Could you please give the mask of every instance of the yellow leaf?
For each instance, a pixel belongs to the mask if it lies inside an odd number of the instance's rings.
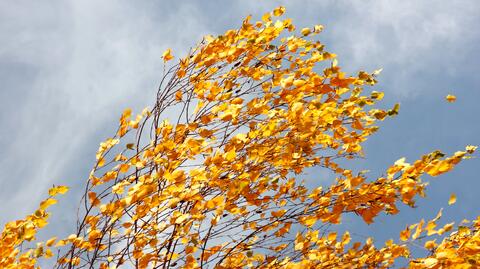
[[[453,95],[449,94],[445,97],[448,102],[452,103],[456,101],[457,97]]]
[[[244,143],[247,142],[248,138],[247,140],[247,135],[242,133],[237,134],[234,138],[235,138],[235,139]]]
[[[278,218],[282,217],[286,212],[286,210],[284,209],[283,209],[276,211],[272,211],[271,214],[273,217]]]
[[[412,236],[413,239],[417,239],[423,231],[424,219],[422,219],[418,224],[416,228],[415,232]]]
[[[121,173],[125,173],[129,170],[130,166],[131,165],[125,164],[121,164],[119,168],[119,172]]]
[[[284,24],[283,22],[278,20],[278,21],[275,22],[274,27],[277,29],[282,29],[284,28]]]
[[[236,157],[236,153],[234,148],[230,150],[231,151],[226,152],[225,157],[226,160],[230,162],[234,160],[235,160]]]
[[[332,62],[332,67],[336,67],[338,64],[338,60],[337,59],[333,59]]]
[[[295,87],[300,87],[306,84],[306,81],[305,80],[297,79],[299,80],[295,80],[294,79],[293,84]]]
[[[337,237],[337,233],[335,232],[330,233],[327,237],[327,240],[331,242],[335,241]]]
[[[214,133],[214,131],[206,129],[200,129],[198,132],[200,136],[204,138],[208,138],[212,136]]]
[[[383,68],[379,68],[381,69],[374,70],[372,74],[376,76],[380,74],[383,70]]]
[[[311,29],[309,28],[305,28],[301,29],[301,34],[305,36],[309,35],[311,33]]]
[[[432,267],[437,264],[438,260],[435,258],[426,258],[423,263],[424,263],[424,265],[428,268]]]
[[[45,245],[48,247],[51,247],[55,242],[57,238],[55,237],[54,237],[50,238],[50,239],[46,241]]]
[[[70,189],[66,186],[55,186],[50,189],[49,190],[49,194],[50,196],[54,196],[58,194],[64,194]]]
[[[52,198],[49,198],[45,200],[40,203],[40,209],[44,210],[50,206],[57,203],[57,200],[56,200]]]
[[[398,102],[397,105],[396,103],[392,109],[388,111],[388,115],[391,116],[398,115],[399,109],[400,109],[400,105]]]
[[[44,257],[47,258],[53,257],[53,253],[50,249],[46,249],[45,252]]]
[[[128,143],[127,145],[126,143],[126,148],[132,150],[134,149],[134,143]]]
[[[436,247],[436,245],[435,240],[432,240],[425,242],[424,247],[427,249],[432,249]]]
[[[437,231],[435,230],[436,226],[436,225],[435,221],[429,221],[426,227],[425,228],[427,231],[427,236],[429,236],[436,233]]]
[[[274,17],[275,16],[281,16],[285,11],[285,7],[281,6],[278,7],[273,10]]]
[[[78,236],[75,234],[70,234],[67,238],[67,240],[71,241],[75,240]]]
[[[316,33],[320,33],[323,29],[324,27],[321,25],[315,25],[314,28],[314,32]]]
[[[190,218],[190,215],[188,214],[181,214],[180,216],[175,219],[175,224],[179,224],[182,223],[189,218]]]
[[[271,21],[270,13],[265,13],[262,17],[262,21],[267,22]]]
[[[452,193],[449,199],[448,204],[451,205],[455,203],[457,198],[456,199],[456,195],[453,193]]]
[[[384,95],[384,93],[382,92],[372,91],[371,96],[372,99],[381,100],[383,99]]]
[[[212,209],[216,208],[220,205],[224,203],[224,199],[223,196],[217,196],[211,200],[207,201],[206,205],[207,209]]]
[[[454,222],[450,222],[452,223],[449,223],[445,225],[444,226],[443,228],[445,232],[447,232],[451,230],[452,230],[453,226],[454,226]]]
[[[36,257],[37,258],[42,256],[44,252],[44,250],[43,245],[42,247],[41,245],[37,247],[34,252],[34,257]]]
[[[163,51],[162,57],[164,60],[164,62],[166,62],[174,58],[171,54],[171,49],[167,49],[164,53]]]
[[[405,241],[407,241],[409,239],[410,235],[410,233],[411,233],[409,228],[407,227],[406,229],[400,232],[400,240]]]
[[[56,247],[61,247],[66,245],[67,243],[67,241],[65,240],[59,240],[55,246]]]
[[[181,101],[182,99],[183,94],[182,91],[178,90],[175,94],[175,98],[177,101]]]
[[[475,152],[478,147],[476,146],[471,145],[467,145],[466,148],[467,153],[472,154]]]
[[[105,158],[101,157],[98,159],[97,165],[99,168],[105,165],[106,161],[105,162]]]
[[[89,200],[92,205],[92,206],[96,206],[100,204],[100,200],[97,197],[96,193],[94,192],[89,192],[88,195]]]
[[[314,225],[317,221],[317,217],[315,216],[307,216],[309,217],[305,217],[300,220],[302,224],[308,227],[310,227]]]
[[[302,250],[304,247],[304,242],[298,242],[300,243],[296,243],[294,249],[298,251],[298,250]]]

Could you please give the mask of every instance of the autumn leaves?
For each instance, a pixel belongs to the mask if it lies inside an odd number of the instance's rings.
[[[314,38],[324,27],[303,28],[297,36],[291,19],[278,19],[285,11],[282,6],[254,22],[248,16],[237,30],[229,30],[217,37],[207,37],[185,57],[166,71],[153,108],[145,110],[134,118],[129,108],[122,113],[116,134],[100,144],[96,157],[96,163],[88,179],[78,229],[69,237],[61,240],[58,266],[64,268],[83,266],[106,268],[130,267],[141,268],[179,267],[186,268],[233,268],[248,267],[271,268],[327,268],[384,267],[392,266],[398,257],[410,257],[407,245],[387,241],[382,249],[373,245],[372,239],[354,243],[349,231],[342,234],[327,229],[325,224],[341,224],[343,215],[354,212],[369,224],[381,213],[396,214],[398,202],[413,206],[418,196],[423,196],[426,185],[420,178],[425,174],[436,176],[449,171],[475,151],[476,147],[470,146],[450,157],[432,153],[410,164],[401,159],[388,168],[384,177],[372,179],[348,169],[344,162],[363,155],[362,144],[378,129],[377,122],[398,114],[398,104],[389,110],[378,109],[375,104],[383,98],[383,92],[367,91],[363,88],[375,85],[379,70],[371,72],[362,71],[353,77],[342,71],[334,54],[326,51],[323,44]],[[25,235],[26,227],[19,238],[19,227],[33,226],[33,234],[40,225],[33,223],[30,216],[24,223],[10,224],[4,234],[14,234],[8,250],[15,253],[0,252],[4,268],[27,267],[36,263],[32,252],[19,253],[18,247],[23,240],[34,239]],[[331,186],[308,188],[301,182],[303,170],[313,167],[329,170],[337,178]],[[402,232],[400,240],[410,240],[413,228],[415,240],[424,231],[430,232],[437,219],[426,224],[417,224]],[[459,247],[448,240],[464,243],[466,239],[455,234],[442,243],[430,242],[427,247],[433,251],[440,249],[455,250]],[[412,261],[412,265],[437,266],[442,260],[434,256]],[[469,228],[469,238],[478,241],[478,221]],[[161,56],[166,64],[174,59],[170,49]],[[66,187],[56,187],[50,191],[52,196],[66,192]],[[42,211],[55,202],[46,199],[41,206]],[[475,245],[465,252],[467,259],[475,250]]]

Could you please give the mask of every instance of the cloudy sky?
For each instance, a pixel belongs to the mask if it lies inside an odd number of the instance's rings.
[[[257,18],[281,4],[287,7],[287,17],[291,17],[299,28],[321,23],[326,29],[319,38],[326,44],[328,50],[339,55],[339,62],[348,71],[383,69],[377,89],[386,92],[385,106],[401,102],[400,116],[384,123],[380,132],[366,144],[367,158],[356,163],[355,167],[371,170],[378,175],[390,164],[402,157],[412,160],[427,152],[440,149],[448,153],[463,149],[466,144],[480,145],[479,105],[480,99],[480,30],[480,2],[474,0],[452,1],[433,0],[365,1],[312,0],[308,1],[91,1],[0,1],[0,224],[22,217],[36,207],[52,184],[70,185],[73,189],[54,210],[57,220],[55,225],[68,233],[83,184],[91,168],[99,142],[113,134],[121,111],[127,107],[139,109],[152,104],[162,70],[161,54],[167,48],[172,48],[175,55],[182,55],[206,34],[219,34],[227,29],[236,28],[245,16],[252,14]],[[375,233],[380,239],[397,238],[399,230],[423,217],[431,218],[444,206],[445,222],[479,216],[480,158],[463,162],[454,172],[434,179],[427,193],[428,198],[420,201],[417,210],[406,209],[393,218],[380,218],[373,226],[360,225],[357,218],[348,218],[345,225],[357,229],[358,235]],[[448,196],[453,192],[459,197],[456,205],[447,206]],[[457,103],[449,104],[443,99],[450,92],[458,97]]]

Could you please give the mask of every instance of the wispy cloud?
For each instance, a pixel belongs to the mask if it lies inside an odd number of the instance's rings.
[[[2,80],[8,82],[2,86],[1,99],[2,110],[0,139],[3,153],[0,162],[0,195],[2,203],[0,210],[0,222],[20,217],[29,212],[45,194],[48,187],[54,184],[82,185],[92,163],[95,149],[100,141],[113,133],[118,115],[127,106],[139,109],[151,103],[162,72],[161,52],[168,47],[173,47],[176,52],[186,51],[198,41],[210,29],[202,22],[205,15],[189,4],[179,4],[175,7],[152,6],[126,1],[58,1],[48,5],[38,5],[25,1],[3,3],[0,12],[0,64]]]
[[[317,22],[326,23],[325,35],[327,44],[334,52],[338,52],[341,62],[348,67],[350,71],[361,69],[374,69],[380,67],[386,67],[381,80],[389,80],[389,90],[402,96],[413,95],[419,92],[429,92],[433,91],[419,77],[429,79],[433,76],[452,76],[462,72],[459,67],[470,57],[480,38],[479,32],[474,30],[480,22],[478,15],[480,5],[478,1],[465,0],[461,1],[439,1],[435,0],[423,1],[317,1],[313,0],[300,3],[296,1],[286,1],[288,11],[307,25]]]

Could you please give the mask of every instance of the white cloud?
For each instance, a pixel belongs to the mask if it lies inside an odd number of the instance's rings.
[[[432,76],[437,80],[447,76],[454,76],[458,75],[465,60],[472,57],[472,52],[480,40],[480,33],[475,30],[480,22],[478,15],[480,8],[480,2],[473,0],[447,1],[435,0],[418,1],[394,0],[365,0],[361,1],[343,0],[310,0],[306,1],[288,0],[286,1],[264,2],[259,6],[256,1],[247,1],[248,11],[259,15],[283,3],[287,8],[286,16],[293,18],[298,27],[312,26],[317,23],[325,24],[326,28],[320,39],[327,45],[327,49],[338,54],[341,65],[351,72],[361,69],[373,70],[380,67],[385,67],[380,80],[388,82],[388,90],[404,97],[411,97],[421,93],[432,92],[431,83]],[[422,76],[425,80],[417,79]]]
[[[161,54],[168,47],[173,47],[174,51],[183,52],[196,43],[201,35],[209,31],[202,21],[204,15],[189,4],[178,4],[176,9],[162,9],[144,4],[122,1],[58,1],[48,5],[33,4],[27,1],[0,3],[0,43],[0,64],[7,68],[18,64],[18,70],[5,72],[4,76],[13,75],[11,86],[2,89],[2,96],[9,97],[0,101],[4,108],[3,114],[8,114],[1,123],[10,129],[0,133],[3,147],[0,163],[1,174],[0,179],[1,191],[0,223],[28,214],[46,193],[46,189],[53,184],[78,184],[88,172],[89,166],[93,161],[93,153],[86,160],[84,152],[95,152],[98,143],[112,133],[119,115],[127,106],[139,109],[151,104],[162,72]],[[30,76],[22,75],[23,70],[33,70]],[[83,167],[81,176],[78,167]],[[24,90],[17,88],[21,83]]]
[[[417,91],[427,91],[432,90],[425,88],[419,89],[410,83],[419,77],[419,72],[436,74],[440,73],[455,74],[462,58],[470,57],[468,49],[474,46],[479,38],[478,32],[472,32],[479,20],[477,14],[480,7],[480,3],[476,1],[377,1],[337,1],[329,6],[315,9],[316,3],[325,1],[311,1],[309,5],[313,9],[308,14],[308,20],[312,20],[315,10],[327,17],[330,10],[336,11],[328,20],[326,34],[330,42],[329,47],[340,55],[340,59],[354,70],[365,68],[372,69],[380,67],[386,67],[382,75],[388,75],[389,89],[401,95],[410,95]]]

